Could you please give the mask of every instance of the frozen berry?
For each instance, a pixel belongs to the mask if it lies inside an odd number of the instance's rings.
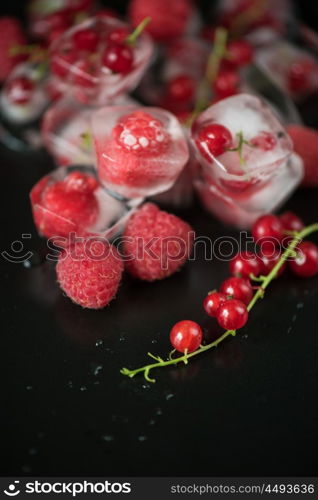
[[[26,44],[26,39],[23,33],[21,25],[19,21],[13,17],[9,16],[2,16],[0,19],[0,34],[1,32],[0,41],[0,82],[3,82],[9,75],[15,65],[22,59],[21,56],[14,56],[9,52],[16,46],[20,46]]]
[[[5,90],[6,95],[10,103],[14,105],[24,105],[28,104],[31,100],[35,87],[32,81],[26,77],[22,76],[20,77],[16,77],[10,80],[8,84],[6,85]]]
[[[242,328],[246,323],[248,319],[248,313],[247,308],[245,304],[239,300],[232,299],[223,303],[218,310],[217,315],[217,320],[220,326],[226,330],[236,330]]]
[[[194,233],[191,227],[185,222],[176,216],[160,210],[157,206],[151,203],[146,203],[129,219],[124,234],[124,252],[126,256],[126,267],[130,274],[140,279],[148,281],[160,280],[171,275],[181,268],[190,255],[194,239]]]
[[[253,290],[250,281],[244,278],[235,277],[231,277],[223,282],[220,288],[220,292],[224,294],[228,297],[239,300],[248,305],[251,300],[253,296]]]
[[[143,111],[136,111],[128,115],[123,116],[113,130],[113,136],[120,147],[129,152],[140,155],[148,156],[162,153],[166,148],[170,140],[169,133],[166,131],[162,122],[151,115]]]
[[[202,127],[198,132],[195,141],[197,146],[201,153],[207,160],[211,160],[211,155],[215,157],[219,156],[232,146],[232,137],[231,132],[227,128],[220,124],[214,123]]]
[[[297,253],[297,257],[289,262],[290,267],[294,274],[303,277],[312,277],[318,274],[318,247],[313,243],[309,241],[303,241],[295,249]]]
[[[233,69],[222,69],[219,73],[215,80],[213,84],[213,89],[215,93],[217,99],[221,99],[232,96],[238,92],[239,84],[240,81],[238,72]]]
[[[173,101],[182,102],[187,102],[185,103],[191,102],[194,98],[196,86],[195,82],[193,78],[187,75],[179,75],[172,78],[167,82],[167,98]]]
[[[231,261],[229,268],[232,275],[248,278],[252,273],[255,277],[259,275],[261,271],[261,267],[259,261],[257,257],[254,253],[247,251],[238,253]]]
[[[305,91],[310,85],[310,79],[312,74],[316,68],[315,64],[309,60],[299,60],[292,63],[288,71],[287,76],[287,85],[290,91],[294,93]]]
[[[184,320],[179,322],[174,325],[170,332],[170,339],[171,343],[175,350],[182,353],[190,353],[196,351],[200,347],[202,340],[203,336],[201,328],[197,323],[189,320]]]
[[[60,254],[56,268],[58,281],[62,289],[71,300],[85,308],[98,309],[105,307],[116,295],[120,283],[123,270],[123,263],[116,249],[106,241],[89,239],[83,241],[79,241],[73,246],[68,247],[65,251]]]
[[[275,246],[279,245],[283,237],[283,226],[279,218],[274,215],[264,215],[257,219],[252,228],[252,235],[256,243],[262,246],[262,248],[267,248],[271,249]]]
[[[97,218],[99,210],[99,206],[94,192],[97,188],[97,184],[95,179],[84,174],[72,172],[62,181],[53,182],[47,177],[44,178],[35,185],[31,192],[31,198],[35,223],[40,233],[49,238],[56,236],[68,237],[69,233],[74,232],[81,236],[86,235],[88,230],[95,222]]]
[[[277,141],[274,135],[268,132],[264,131],[262,131],[256,136],[250,140],[250,142],[253,146],[258,148],[264,151],[270,151],[276,146],[277,142]]]
[[[130,3],[130,9],[129,11],[131,22],[136,28],[145,18],[150,17],[152,21],[147,25],[146,30],[152,35],[154,39],[161,40],[167,40],[181,36],[184,32],[193,12],[193,8],[191,0],[133,0]]]
[[[77,56],[76,52],[70,51],[65,53],[60,53],[58,52],[53,54],[51,60],[51,70],[53,74],[63,78],[69,74],[71,68],[77,60]]]
[[[116,43],[118,44],[111,44],[105,49],[102,60],[103,65],[108,68],[115,73],[125,74],[129,73],[132,69],[134,61],[134,56],[133,51],[128,45],[124,44]]]
[[[223,293],[217,292],[210,292],[205,298],[203,302],[203,306],[207,314],[212,317],[215,317],[220,306],[223,302],[227,300],[228,296]]]
[[[82,29],[75,32],[72,37],[75,50],[80,50],[92,52],[96,49],[98,44],[99,38],[98,34],[92,29],[86,28],[87,29]]]
[[[125,27],[119,27],[113,30],[108,34],[106,39],[108,43],[111,43],[120,44],[124,43],[127,38],[130,34],[130,31]]]
[[[248,41],[241,39],[235,40],[229,42],[227,49],[227,58],[234,66],[241,67],[247,65],[251,63],[253,59],[253,53],[254,53],[252,45]]]

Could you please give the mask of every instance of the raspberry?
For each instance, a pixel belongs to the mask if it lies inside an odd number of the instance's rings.
[[[126,267],[130,274],[140,279],[148,281],[160,280],[169,276],[176,272],[185,263],[189,256],[191,251],[194,239],[194,233],[192,229],[188,224],[177,217],[161,210],[154,204],[150,203],[146,203],[131,217],[126,227],[124,234],[124,252],[126,256]]]
[[[6,16],[0,18],[0,31],[1,35],[0,40],[0,82],[4,81],[8,76],[15,65],[24,58],[20,56],[14,57],[10,55],[10,49],[17,45],[22,45],[26,44],[26,40],[21,27],[19,21],[12,17]]]
[[[123,117],[113,130],[113,136],[121,147],[128,152],[132,152],[135,154],[147,156],[162,153],[166,147],[169,141],[169,135],[166,131],[162,122],[149,114],[142,111],[137,111]]]
[[[48,238],[55,236],[67,237],[71,231],[81,235],[87,235],[87,229],[96,221],[98,214],[98,203],[96,198],[94,192],[98,185],[94,178],[78,172],[71,172],[64,180],[52,183],[47,176],[35,186],[31,192],[31,198],[35,222],[39,232]]]
[[[106,241],[91,239],[76,242],[76,244],[67,248],[64,252],[60,254],[56,269],[58,281],[62,289],[72,301],[86,308],[95,309],[99,309],[104,307],[113,299],[116,294],[120,283],[123,270],[123,263],[116,249]]]
[[[295,152],[304,160],[304,177],[302,185],[308,187],[318,187],[318,133],[316,130],[306,127],[298,125],[292,125],[287,128],[289,134],[293,141]]]
[[[145,29],[157,40],[165,40],[178,37],[184,34],[188,23],[193,12],[191,1],[189,0],[132,0],[130,4],[130,15],[131,23],[136,27],[145,17],[151,17],[151,21]]]

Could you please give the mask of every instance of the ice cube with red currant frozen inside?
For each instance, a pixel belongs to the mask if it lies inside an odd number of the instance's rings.
[[[92,122],[97,169],[100,180],[107,189],[126,198],[136,198],[154,195],[168,190],[174,183],[189,159],[188,145],[180,124],[174,115],[167,111],[159,108],[124,106],[113,106],[100,109],[93,113]]]
[[[0,100],[0,112],[4,119],[9,122],[18,125],[23,125],[38,119],[50,102],[50,97],[46,89],[47,76],[47,72],[44,66],[40,63],[25,62],[17,65],[12,72],[6,81],[1,91]]]
[[[276,118],[271,109],[265,102],[256,96],[245,94],[240,94],[222,100],[211,106],[196,119],[192,127],[192,141],[198,157],[202,164],[204,173],[208,181],[216,183],[220,188],[232,193],[252,192],[258,189],[272,177],[286,162],[292,151],[292,143],[286,131]]]
[[[257,63],[266,74],[285,92],[290,95],[293,99],[298,100],[318,90],[318,60],[310,53],[306,50],[298,47],[288,41],[280,40],[277,42],[267,47],[260,49],[257,53]]]
[[[96,16],[68,30],[51,45],[51,70],[56,79],[58,88],[63,92],[71,91],[73,96],[83,103],[102,105],[107,103],[117,95],[133,90],[140,80],[150,61],[153,47],[150,37],[143,32],[138,36],[131,39],[133,29],[127,24],[122,22],[115,18]]]

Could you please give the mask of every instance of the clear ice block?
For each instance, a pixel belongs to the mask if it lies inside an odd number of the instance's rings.
[[[92,121],[96,162],[100,181],[108,190],[126,198],[131,198],[151,196],[168,190],[173,185],[189,158],[189,152],[187,142],[179,122],[171,113],[160,108],[124,106],[114,106],[103,108],[93,113]]]
[[[43,113],[49,104],[51,99],[47,91],[47,71],[42,63],[36,63],[24,62],[16,66],[5,83],[1,90],[0,97],[0,112],[1,130],[0,135],[3,142],[11,148],[20,150],[37,148],[41,145],[41,140],[36,123]]]
[[[277,174],[275,178],[267,183],[259,190],[249,195],[242,196],[239,198],[233,198],[223,191],[215,184],[207,181],[205,177],[198,173],[195,179],[194,184],[195,189],[204,208],[210,213],[226,224],[241,229],[247,229],[251,228],[255,221],[261,216],[278,210],[290,196],[301,181],[303,176],[303,163],[300,157],[293,153]]]
[[[223,100],[212,106],[200,115],[193,125],[192,134],[192,143],[195,149],[198,160],[202,166],[201,171],[195,182],[196,187],[205,206],[223,221],[239,227],[248,227],[259,214],[273,211],[297,186],[301,180],[303,174],[302,161],[292,153],[292,143],[287,133],[274,115],[270,107],[257,97],[246,94],[241,94]],[[217,156],[213,155],[205,142],[202,142],[202,131],[207,125],[218,124],[227,128],[232,138],[232,144],[223,152]]]
[[[114,73],[101,63],[104,51],[108,45],[107,38],[115,29],[125,30],[128,34],[132,30],[128,25],[114,18],[108,17],[93,17],[68,30],[51,45],[51,69],[55,76],[59,90],[64,93],[71,91],[73,96],[81,103],[89,104],[104,105],[110,102],[114,97],[132,90],[137,86],[150,61],[153,49],[152,41],[146,33],[141,34],[132,48],[134,57],[132,69],[128,74]],[[73,37],[76,32],[89,28],[98,34],[98,45],[93,52],[75,50],[73,44]]]
[[[263,71],[267,73],[268,77],[274,81],[280,88],[294,99],[298,100],[318,90],[318,60],[311,54],[307,51],[298,47],[287,41],[280,40],[270,46],[258,50],[256,56],[256,62]]]
[[[61,166],[76,165],[74,164],[92,166],[95,162],[95,157],[93,145],[91,126],[91,119],[92,113],[96,110],[96,106],[84,105],[73,99],[72,95],[68,95],[60,99],[49,108],[43,116],[42,125],[42,136],[44,145],[54,158],[57,165]],[[126,96],[120,96],[113,101],[118,104],[120,103],[132,105],[136,103],[134,100]]]
[[[130,216],[142,201],[142,199],[137,199],[126,203],[115,198],[105,191],[98,181],[95,169],[84,166],[73,166],[57,169],[40,180],[32,189],[30,195],[34,221],[39,234],[47,238],[57,238],[56,243],[62,247],[68,244],[71,233],[79,237],[101,237],[111,241],[123,230]]]

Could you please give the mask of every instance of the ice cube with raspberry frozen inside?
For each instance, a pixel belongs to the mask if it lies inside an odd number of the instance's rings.
[[[102,108],[94,113],[92,118],[94,142],[98,172],[100,180],[107,189],[127,198],[135,198],[149,196],[168,190],[173,184],[189,159],[189,153],[186,139],[178,120],[169,112],[159,108],[143,107],[114,106]]]
[[[149,63],[152,55],[153,45],[149,36],[142,32],[132,44],[128,38],[134,29],[118,19],[105,16],[101,17],[95,16],[67,30],[50,45],[50,59],[52,75],[56,78],[57,88],[63,92],[71,91],[73,96],[82,103],[104,105],[116,96],[133,90],[139,82]]]

